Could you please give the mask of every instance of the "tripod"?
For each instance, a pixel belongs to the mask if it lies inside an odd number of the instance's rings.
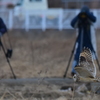
[[[77,37],[74,44],[71,55],[69,59],[67,67],[63,76],[64,78],[68,75],[67,74],[70,64],[71,61],[74,53],[76,44],[79,37],[78,35]],[[98,67],[99,67],[99,71],[100,69],[100,65],[98,59],[98,58],[95,51],[93,46],[89,37],[89,35],[87,35],[89,40],[89,44],[91,44],[92,48],[92,50],[94,53]],[[81,43],[80,47],[81,45],[80,50],[81,52],[83,45],[82,47],[83,41],[83,32],[82,30],[81,37],[81,42],[80,45]],[[79,32],[79,34],[80,34],[80,33]]]
[[[0,46],[1,46],[5,56],[10,68],[13,75],[13,78],[16,79],[16,77],[13,70],[8,57],[7,57],[5,49],[2,43],[1,38],[0,41]]]

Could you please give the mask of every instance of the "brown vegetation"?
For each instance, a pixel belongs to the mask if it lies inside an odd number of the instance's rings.
[[[55,30],[48,30],[44,32],[43,32],[40,30],[31,30],[28,32],[26,32],[22,30],[15,30],[9,32],[10,38],[13,48],[13,55],[11,59],[11,63],[15,73],[18,78],[24,78],[43,77],[62,77],[64,73],[67,66],[70,55],[71,55],[74,44],[76,38],[75,31],[73,30],[65,30],[61,31]],[[9,67],[7,63],[4,55],[2,50],[1,49],[0,64],[0,78],[10,78],[12,75]],[[96,32],[97,38],[97,42],[98,58],[100,54],[100,49],[99,44],[100,40],[99,31]],[[9,44],[7,39],[7,35],[5,34],[3,38],[3,42],[4,44],[4,39],[7,47],[9,48]],[[70,76],[71,70],[71,65],[68,72],[68,76]],[[98,70],[98,67],[97,68]],[[99,76],[99,73],[98,74]]]
[[[61,31],[55,30],[45,30],[47,31],[43,32],[40,30],[31,30],[28,32],[23,31],[25,30],[11,30],[13,31],[9,31],[10,38],[12,45],[14,52],[13,50],[13,55],[10,61],[17,78],[32,78],[49,77],[47,78],[54,77],[60,77],[62,78],[68,63],[69,58],[71,54],[74,43],[76,38],[75,31],[73,30],[65,30]],[[42,80],[38,80],[37,84],[33,82],[29,83],[17,83],[11,83],[10,81],[10,84],[0,83],[0,99],[3,100],[23,100],[21,99],[29,100],[33,99],[34,100],[88,100],[99,100],[99,95],[94,93],[91,91],[87,89],[78,94],[76,90],[80,88],[74,88],[82,84],[80,82],[79,85],[76,83],[66,83],[65,81],[61,83],[59,82],[52,82],[52,83]],[[12,78],[12,74],[10,69],[5,58],[3,51],[1,49],[0,60],[0,78],[3,79],[7,79]],[[99,61],[100,59],[100,44],[99,46],[100,41],[100,37],[99,30],[96,31],[97,41],[98,55]],[[66,86],[73,86],[74,90],[74,91],[69,92],[65,91],[61,91],[60,88],[65,85]],[[6,34],[5,34],[2,39],[7,48],[9,47],[8,39]],[[66,77],[71,77],[70,72],[71,74],[71,64],[70,67],[68,71],[68,76]],[[97,76],[99,77],[99,70]],[[5,39],[5,43],[4,42]]]

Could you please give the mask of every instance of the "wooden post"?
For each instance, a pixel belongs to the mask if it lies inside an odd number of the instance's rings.
[[[42,13],[42,30],[45,31],[46,29],[46,15],[45,11],[46,13],[45,9]]]
[[[29,11],[24,11],[26,12],[25,15],[25,30],[28,31],[29,31]]]
[[[62,30],[63,26],[63,21],[62,23],[63,19],[63,10],[61,8],[59,11],[59,17],[58,21],[59,25],[58,23],[59,27],[58,25],[60,32]]]
[[[13,11],[11,10],[9,10],[9,19],[8,26],[9,24],[8,28],[11,29],[13,28]]]

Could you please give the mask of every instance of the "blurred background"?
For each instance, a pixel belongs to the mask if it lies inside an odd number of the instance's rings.
[[[14,72],[17,77],[17,78],[46,77],[63,77],[63,75],[66,69],[73,47],[76,37],[76,30],[71,27],[70,24],[71,21],[80,10],[83,5],[87,5],[97,18],[97,20],[93,27],[95,30],[97,41],[97,46],[98,58],[100,59],[99,57],[100,53],[100,45],[99,47],[100,39],[99,31],[100,25],[100,0],[0,0],[0,16],[4,21],[7,26],[9,35],[9,39],[8,40],[8,37],[6,33],[2,38],[3,43],[5,47],[6,48],[10,48],[9,45],[9,41],[10,39],[11,45],[12,43],[13,55],[11,59],[10,59]],[[0,52],[0,78],[12,78],[12,74],[6,60],[2,50]],[[71,71],[71,64],[68,73],[68,77],[70,77]],[[99,76],[99,71],[98,74]]]
[[[6,24],[9,29],[25,29],[26,31],[30,29],[40,29],[44,30],[49,29],[60,29],[58,30],[67,29],[71,29],[70,22],[73,17],[79,12],[81,7],[84,5],[88,5],[90,9],[94,9],[92,10],[97,17],[98,20],[96,24],[96,28],[99,28],[100,24],[99,26],[100,21],[99,19],[100,13],[99,9],[100,5],[100,0],[81,0],[83,1],[78,0],[74,1],[75,0],[12,0],[0,0],[0,15],[4,20]]]

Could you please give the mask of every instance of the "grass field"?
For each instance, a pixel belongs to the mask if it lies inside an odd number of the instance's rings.
[[[14,30],[16,31],[11,31],[9,32],[10,38],[12,44],[13,50],[13,55],[11,61],[12,66],[17,77],[20,78],[24,78],[41,77],[62,77],[67,65],[71,51],[73,47],[75,40],[75,35],[73,32],[75,31],[69,30],[61,31],[61,32],[57,30],[48,30],[44,32],[40,31],[42,30],[34,31],[29,31],[28,33],[22,30]],[[10,70],[3,53],[1,49],[1,54],[0,58],[1,62],[0,78],[8,78],[12,77]],[[3,44],[5,39],[6,40],[5,43],[8,48],[9,48],[9,45],[6,34],[5,35],[3,38]]]
[[[10,60],[15,74],[17,78],[37,78],[44,77],[48,78],[53,77],[57,78],[58,77],[62,78],[66,69],[70,55],[71,55],[74,44],[76,37],[75,31],[73,30],[65,30],[61,31],[55,30],[47,30],[44,32],[43,32],[40,30],[31,30],[28,32],[23,31],[25,30],[11,30],[13,31],[9,31],[10,39],[13,49],[13,55],[11,59]],[[99,95],[92,93],[88,92],[90,93],[84,97],[83,95],[81,99],[80,96],[75,97],[74,92],[71,93],[64,91],[65,92],[59,91],[61,87],[61,86],[66,85],[65,83],[60,85],[54,84],[45,83],[39,82],[39,84],[9,84],[5,84],[1,83],[0,90],[1,91],[0,95],[0,99],[2,100],[6,100],[7,98],[11,100],[21,100],[19,99],[28,100],[91,100],[99,100]],[[8,65],[2,50],[1,49],[0,63],[0,78],[2,79],[6,79],[13,78],[11,71]],[[97,43],[98,58],[100,61],[100,44],[99,46],[100,41],[100,37],[99,30],[96,31]],[[5,34],[2,39],[3,42],[8,49],[9,47],[9,45],[7,35]],[[68,77],[71,77],[70,72],[71,74],[71,65],[68,71]],[[98,71],[97,75],[99,78],[99,71]],[[73,84],[72,87],[74,84],[73,82]],[[98,70],[98,66],[97,69]]]

